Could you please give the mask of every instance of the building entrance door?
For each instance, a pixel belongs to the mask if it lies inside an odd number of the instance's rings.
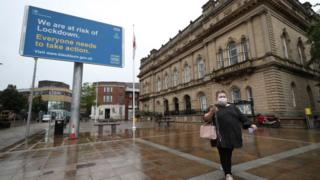
[[[110,109],[105,109],[105,119],[110,119]]]

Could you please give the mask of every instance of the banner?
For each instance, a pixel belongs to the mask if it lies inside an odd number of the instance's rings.
[[[112,25],[89,20],[77,17],[55,12],[31,6],[26,6],[25,13],[20,46],[20,54],[23,56],[34,57],[58,60],[94,64],[117,67],[124,67],[123,44],[123,30],[121,27]]]

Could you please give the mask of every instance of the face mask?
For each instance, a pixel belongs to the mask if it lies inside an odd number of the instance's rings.
[[[221,105],[225,106],[227,103],[227,98],[223,98],[225,97],[222,98],[218,98],[218,104]]]

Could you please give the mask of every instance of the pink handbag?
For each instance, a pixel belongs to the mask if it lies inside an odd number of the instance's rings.
[[[201,138],[210,139],[216,139],[217,137],[216,131],[216,127],[210,124],[203,124],[205,125],[201,125],[200,128],[200,136]]]

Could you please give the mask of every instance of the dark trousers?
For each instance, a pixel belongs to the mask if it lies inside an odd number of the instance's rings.
[[[231,164],[232,154],[233,148],[224,148],[218,147],[218,148],[220,159],[221,164],[224,171],[225,175],[228,174],[232,174],[231,171],[231,166],[232,162]]]

